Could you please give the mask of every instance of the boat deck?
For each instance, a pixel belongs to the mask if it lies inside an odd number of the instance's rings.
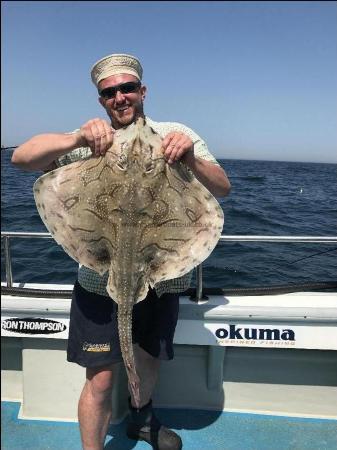
[[[337,421],[330,419],[309,418],[213,411],[166,409],[156,409],[156,413],[164,424],[178,432],[183,441],[183,450],[317,450],[335,450],[337,439]],[[77,423],[35,420],[24,420],[18,418],[20,403],[16,402],[2,402],[2,446],[2,450],[81,450],[80,436]],[[128,439],[125,435],[126,420],[121,423],[110,427],[104,450],[149,450],[150,446],[143,442],[136,442]]]

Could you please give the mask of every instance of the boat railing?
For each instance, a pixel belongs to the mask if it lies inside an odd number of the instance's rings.
[[[298,243],[337,244],[337,236],[276,236],[254,235],[222,235],[219,240],[219,242],[249,242]],[[41,239],[51,239],[53,238],[51,234],[47,232],[15,232],[1,231],[1,238],[4,242],[5,269],[6,277],[6,283],[7,287],[13,287],[13,279],[11,253],[10,240],[16,238],[27,238],[32,239],[36,238]],[[202,263],[196,267],[196,290],[195,301],[200,301],[203,297]]]

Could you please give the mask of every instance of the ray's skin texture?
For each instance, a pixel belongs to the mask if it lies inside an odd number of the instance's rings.
[[[201,183],[189,173],[183,163],[167,164],[162,151],[162,139],[145,122],[141,116],[136,122],[116,132],[113,145],[104,156],[79,161],[52,171],[39,178],[34,185],[34,196],[40,216],[53,237],[73,259],[101,274],[109,272],[107,291],[110,297],[118,303],[118,327],[122,354],[131,388],[136,404],[140,405],[139,390],[139,379],[136,370],[132,344],[132,306],[146,297],[148,289],[160,281],[180,277],[207,258],[217,243],[223,228],[223,213],[217,201]]]

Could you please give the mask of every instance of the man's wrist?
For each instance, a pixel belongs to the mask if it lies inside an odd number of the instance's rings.
[[[87,142],[81,133],[81,129],[70,135],[72,138],[72,149],[81,148],[79,147],[84,147],[88,146]]]

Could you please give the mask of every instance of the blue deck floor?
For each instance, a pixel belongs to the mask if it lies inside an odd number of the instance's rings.
[[[183,450],[335,450],[337,446],[337,421],[324,419],[311,419],[224,412],[218,412],[187,410],[171,410],[157,409],[156,413],[163,423],[179,433],[183,441]],[[18,415],[20,404],[13,402],[2,402],[2,450],[81,450],[79,431],[77,423],[40,421],[18,419]],[[110,427],[109,434],[106,441],[105,450],[151,450],[148,444],[129,440],[125,435],[125,420],[122,424]]]

